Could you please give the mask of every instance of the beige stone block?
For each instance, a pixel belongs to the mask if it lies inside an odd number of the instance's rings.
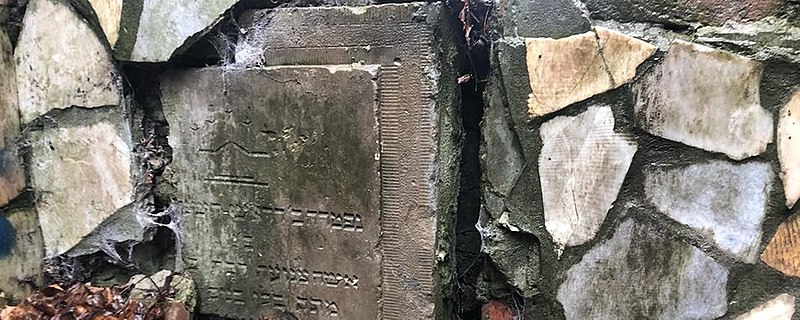
[[[777,133],[777,147],[781,168],[781,172],[780,176],[783,182],[784,190],[786,198],[786,206],[790,208],[795,204],[800,197],[800,91],[797,91],[788,104],[781,109],[779,117]]]
[[[526,38],[526,58],[530,84],[532,92],[528,98],[529,116],[534,117],[545,115],[564,108],[569,105],[618,87],[630,81],[635,75],[637,66],[655,53],[656,47],[647,43],[614,31],[597,26],[594,31],[560,39],[540,38]]]
[[[122,12],[123,0],[88,0],[98,18],[100,25],[109,43],[113,47],[118,39],[119,35],[120,20],[122,16]]]

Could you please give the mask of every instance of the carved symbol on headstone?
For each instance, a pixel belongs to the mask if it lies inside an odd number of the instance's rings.
[[[267,158],[271,156],[265,152],[251,151],[235,141],[228,140],[216,148],[208,148],[198,149],[199,153],[207,155],[215,163],[222,163],[221,159],[226,156],[230,157],[243,156],[250,159],[257,158]],[[217,173],[203,179],[206,183],[239,186],[262,187],[268,187],[268,183],[256,181],[254,174],[229,174]]]

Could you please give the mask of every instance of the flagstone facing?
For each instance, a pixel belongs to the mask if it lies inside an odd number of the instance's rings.
[[[647,200],[654,205],[656,209],[673,219],[692,228],[738,260],[750,263],[756,263],[762,232],[761,225],[766,213],[773,176],[769,164],[753,162],[744,164],[735,164],[722,161],[712,161],[702,164],[695,164],[684,168],[666,169],[654,168],[646,171],[644,185]]]
[[[595,106],[574,117],[558,117],[543,124],[541,130],[543,144],[539,158],[539,167],[545,218],[545,225],[557,246],[556,250],[560,253],[565,247],[579,245],[591,240],[598,231],[619,191],[637,147],[631,136],[614,132],[614,120],[611,108],[607,106]]]
[[[781,224],[773,237],[761,255],[761,260],[771,267],[789,276],[800,277],[800,216],[795,215]]]
[[[780,176],[783,183],[786,200],[786,206],[790,208],[794,206],[797,201],[800,197],[800,91],[797,91],[787,105],[782,108],[779,114],[779,119],[777,132],[778,142],[777,147],[779,159],[781,166],[781,172]]]
[[[527,67],[531,92],[528,101],[528,113],[530,117],[538,117],[557,111],[577,102],[618,87],[630,81],[635,75],[637,66],[655,53],[657,47],[612,30],[597,27],[592,31],[560,39],[542,38],[525,38],[527,53]]]
[[[641,81],[634,85],[635,104],[634,108],[636,125],[654,135],[713,152],[720,152],[735,160],[740,160],[763,153],[773,138],[773,116],[761,106],[759,97],[762,67],[758,62],[724,51],[683,41],[677,39],[670,47],[661,64],[646,74]]]

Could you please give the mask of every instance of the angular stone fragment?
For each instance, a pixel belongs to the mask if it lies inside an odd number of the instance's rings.
[[[279,315],[287,311],[301,318],[373,319],[432,319],[437,289],[433,286],[438,262],[449,260],[450,252],[436,252],[437,242],[437,221],[447,221],[455,199],[457,161],[455,115],[456,105],[452,100],[457,78],[448,61],[438,55],[438,49],[452,50],[449,35],[444,38],[439,4],[412,3],[350,8],[303,8],[249,11],[238,24],[251,32],[236,43],[254,49],[255,59],[267,65],[293,66],[238,69],[232,66],[170,73],[161,80],[165,115],[170,124],[176,195],[182,206],[183,262],[198,284],[200,312],[236,318]]]
[[[484,174],[493,191],[505,196],[509,193],[516,183],[525,164],[525,159],[522,153],[523,151],[518,138],[511,128],[509,118],[502,104],[499,90],[492,90],[482,123],[483,141],[481,148],[484,168]]]
[[[54,256],[64,253],[77,244],[97,226],[119,209],[133,201],[132,158],[133,147],[130,138],[130,130],[115,110],[105,109],[86,110],[72,109],[67,117],[59,119],[59,126],[55,128],[48,127],[30,133],[31,147],[31,181],[37,197],[36,205],[44,238],[46,256]]]
[[[540,249],[539,242],[532,235],[524,233],[518,233],[519,229],[510,231],[491,223],[483,228],[481,234],[484,251],[500,271],[504,273],[510,283],[520,290],[524,297],[531,297],[539,293],[538,286],[540,275]]]
[[[565,280],[558,289],[557,299],[563,305],[566,319],[712,319],[725,315],[727,308],[726,286],[728,274],[727,269],[693,246],[669,239],[661,230],[638,223],[628,219],[619,226],[611,239],[597,246],[585,254],[580,262],[569,269]]]
[[[617,196],[637,148],[636,144],[629,135],[614,132],[614,120],[611,108],[606,106],[588,108],[586,112],[574,117],[558,117],[543,124],[540,130],[543,144],[539,158],[539,169],[545,217],[545,225],[557,246],[556,250],[560,253],[565,247],[580,245],[592,239],[598,231]]]
[[[192,43],[194,39],[204,34],[220,20],[225,12],[238,1],[235,0],[140,0],[131,2],[131,7],[140,6],[138,17],[122,21],[121,29],[122,33],[115,47],[115,56],[121,60],[143,62],[165,62],[181,47]],[[133,7],[131,11],[137,11]]]
[[[561,109],[573,103],[581,101],[600,93],[616,88],[628,82],[634,77],[637,67],[656,51],[656,47],[620,33],[597,26],[593,31],[561,39],[533,38],[526,39],[528,76],[532,92],[528,100],[529,116],[534,117],[545,115]]]
[[[14,63],[12,59],[12,45],[8,36],[4,30],[0,27],[0,207],[5,206],[8,202],[19,194],[25,183],[25,177],[22,167],[22,162],[17,152],[17,141],[19,137],[19,110],[17,94],[16,75]]]
[[[789,276],[800,277],[800,244],[800,216],[796,215],[791,217],[780,225],[776,233],[767,246],[761,256],[762,261],[771,267]]]
[[[711,161],[707,163],[691,165],[685,168],[673,169],[651,169],[646,171],[644,184],[647,200],[661,212],[673,219],[692,228],[706,238],[713,241],[717,246],[737,259],[749,263],[756,263],[762,233],[761,226],[766,212],[773,176],[769,163],[749,163],[737,165],[721,161]]]
[[[795,310],[795,297],[789,294],[781,294],[775,298],[755,308],[743,315],[736,318],[736,320],[791,320]]]
[[[760,106],[759,87],[762,69],[760,64],[749,59],[726,52],[676,39],[671,46],[663,61],[634,86],[635,102],[635,119],[638,126],[651,134],[714,152],[720,152],[737,161],[762,153],[773,138],[773,122],[771,114]]]
[[[118,39],[119,33],[120,22],[122,15],[123,0],[88,0],[99,22],[105,36],[111,47],[113,47]]]
[[[786,199],[786,206],[790,208],[800,199],[800,91],[797,91],[788,104],[782,108],[780,112],[777,133],[778,142],[777,147],[779,159],[781,166],[781,172],[780,176],[782,180]]]
[[[88,108],[111,105],[116,105],[120,102],[118,87],[119,78],[107,49],[80,15],[73,11],[67,2],[51,0],[30,0],[26,11],[21,32],[15,53],[22,123],[28,123],[38,116],[54,109],[64,109],[73,106]]]
[[[16,301],[22,300],[35,289],[43,284],[42,263],[44,256],[44,249],[36,211],[31,208],[19,208],[4,212],[0,211],[0,292],[4,293],[6,297]]]

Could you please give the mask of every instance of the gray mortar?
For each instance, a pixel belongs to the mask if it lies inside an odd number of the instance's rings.
[[[733,260],[691,229],[666,217],[645,201],[643,182],[643,170],[650,166],[678,168],[711,160],[731,161],[725,155],[709,152],[653,136],[635,127],[633,119],[633,99],[629,84],[575,104],[553,114],[532,120],[527,119],[526,100],[529,92],[524,44],[517,39],[501,39],[495,43],[492,63],[494,73],[487,94],[487,117],[483,126],[505,116],[514,139],[519,142],[516,149],[526,159],[537,159],[542,143],[538,130],[541,124],[557,116],[576,115],[592,105],[603,104],[612,106],[615,117],[615,131],[633,134],[639,147],[618,197],[594,240],[583,245],[567,249],[559,260],[550,248],[554,247],[549,233],[545,230],[539,179],[534,160],[526,166],[507,196],[484,177],[485,224],[492,223],[504,212],[515,227],[536,237],[542,245],[540,262],[542,281],[539,285],[541,296],[525,301],[536,308],[526,307],[525,318],[563,319],[560,305],[555,299],[558,287],[564,279],[566,271],[594,246],[609,239],[620,222],[627,217],[665,230],[673,238],[696,246],[730,269],[728,289],[729,308],[725,318],[732,318],[784,292],[800,295],[800,279],[785,276],[770,268],[760,261],[752,265]],[[764,70],[760,93],[762,106],[776,116],[778,111],[800,85],[800,66],[775,58],[763,60]],[[785,208],[782,182],[776,176],[772,183],[759,252],[768,244],[780,223],[797,210],[790,211]],[[690,23],[631,13],[622,21],[637,21],[631,24],[608,21],[598,23],[618,30],[621,25],[638,32],[649,41],[687,36],[650,24],[639,24],[638,21],[652,21],[686,26]],[[780,172],[775,143],[770,143],[765,153],[736,163],[769,162],[774,173]],[[664,52],[660,52],[637,68],[637,79],[659,60]],[[482,154],[494,152],[486,142],[490,137],[483,137]],[[504,169],[496,165],[482,163],[485,172]],[[590,10],[600,1],[588,1]],[[514,173],[498,173],[495,175],[513,177]],[[657,43],[663,49],[669,40]],[[515,243],[497,245],[512,248]],[[484,127],[484,134],[488,135],[491,131]]]

